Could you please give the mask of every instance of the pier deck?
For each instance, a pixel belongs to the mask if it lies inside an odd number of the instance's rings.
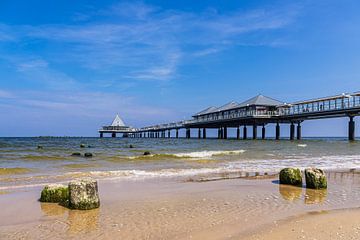
[[[132,128],[126,133],[133,137],[151,137],[155,138],[162,137],[166,137],[165,131],[168,132],[167,137],[171,136],[170,131],[176,130],[176,137],[179,137],[178,129],[186,129],[186,137],[191,138],[190,129],[198,128],[198,138],[206,138],[206,129],[210,128],[214,128],[218,129],[218,138],[227,138],[227,128],[237,128],[237,138],[240,138],[240,127],[243,127],[243,138],[247,138],[247,126],[252,126],[253,130],[253,139],[257,139],[257,127],[262,125],[262,138],[264,139],[266,134],[265,125],[270,124],[276,124],[276,139],[280,139],[280,124],[290,124],[290,139],[295,140],[295,124],[297,124],[296,131],[296,139],[301,139],[301,122],[308,120],[330,118],[349,117],[349,140],[355,140],[355,128],[354,117],[360,115],[360,92],[356,92],[351,94],[343,94],[310,100],[296,102],[288,104],[260,95],[241,103],[231,102],[218,108],[214,107],[210,107],[196,114],[189,120],[162,124],[140,128]],[[105,132],[105,129],[99,131]]]

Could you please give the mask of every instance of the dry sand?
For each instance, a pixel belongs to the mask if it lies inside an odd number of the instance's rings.
[[[359,210],[338,212],[333,210],[360,207],[360,174],[352,172],[347,173],[329,173],[329,188],[326,192],[279,185],[274,177],[262,179],[236,179],[202,182],[187,182],[177,179],[158,179],[142,181],[99,181],[101,204],[99,209],[88,211],[79,211],[69,210],[57,205],[37,202],[41,188],[33,188],[18,190],[0,195],[0,239],[162,239],[300,239],[304,237],[308,239],[334,239],[356,237],[360,219],[357,215]],[[311,212],[325,212],[331,212],[326,214],[305,214]]]

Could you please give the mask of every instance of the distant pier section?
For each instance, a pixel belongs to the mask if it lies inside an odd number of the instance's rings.
[[[130,133],[131,134],[136,133],[138,130],[132,127],[128,126],[126,126],[124,122],[118,114],[117,114],[113,121],[111,125],[105,126],[103,126],[99,131],[101,139],[103,137],[105,133],[107,133],[111,134],[111,137],[116,137],[118,133],[119,134],[122,134],[123,137],[128,137]]]
[[[309,120],[346,117],[349,119],[348,126],[348,138],[350,141],[355,140],[355,123],[354,118],[360,115],[360,92],[355,92],[350,94],[344,94],[290,103],[285,103],[263,95],[259,95],[240,103],[233,101],[219,107],[211,106],[193,115],[191,119],[177,122],[167,123],[139,128],[126,127],[121,118],[117,115],[111,126],[104,126],[99,132],[101,137],[106,133],[111,133],[113,137],[116,137],[116,133],[123,133],[125,137],[166,138],[174,137],[179,139],[179,129],[185,129],[185,138],[190,138],[194,135],[190,132],[195,130],[195,135],[197,138],[207,138],[207,129],[217,129],[217,137],[220,139],[228,139],[228,128],[235,128],[236,135],[231,138],[242,139],[249,139],[248,128],[250,127],[252,131],[251,139],[266,139],[266,129],[268,125],[274,125],[275,129],[275,139],[280,140],[281,126],[285,125],[289,126],[289,140],[301,140],[301,125],[304,121]],[[261,135],[258,134],[258,128],[261,128]]]

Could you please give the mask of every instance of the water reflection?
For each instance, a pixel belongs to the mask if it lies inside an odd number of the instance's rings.
[[[326,189],[322,190],[306,189],[305,194],[305,201],[304,199],[305,204],[317,204],[322,203],[326,200],[327,196],[327,191]]]
[[[92,210],[83,211],[79,210],[73,210],[69,211],[68,220],[69,227],[68,229],[68,233],[73,234],[82,233],[86,233],[98,229],[99,223],[99,209],[94,209]]]
[[[70,234],[87,233],[94,230],[98,229],[99,221],[99,209],[89,210],[84,211],[78,210],[71,210],[59,205],[55,203],[42,203],[40,204],[43,214],[49,217],[57,217],[61,222],[64,221],[67,223],[68,228],[67,232]]]
[[[51,216],[58,216],[63,215],[69,210],[65,208],[64,207],[57,204],[51,203],[42,203],[41,201],[40,206],[42,211],[44,215]]]
[[[289,201],[293,201],[297,200],[301,198],[302,190],[302,188],[300,187],[295,187],[295,186],[279,184],[279,191],[281,195],[284,199]]]

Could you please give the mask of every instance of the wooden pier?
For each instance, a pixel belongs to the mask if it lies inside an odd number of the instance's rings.
[[[185,137],[190,139],[193,128],[197,131],[197,138],[206,138],[207,129],[217,129],[219,139],[228,139],[228,128],[236,128],[236,139],[248,139],[248,127],[252,127],[252,139],[257,139],[258,135],[258,128],[261,127],[261,138],[266,139],[266,130],[265,126],[268,124],[275,124],[275,139],[280,140],[281,125],[288,125],[290,129],[290,140],[301,140],[301,125],[303,121],[318,119],[347,117],[349,119],[348,128],[348,139],[351,141],[355,140],[355,123],[354,118],[360,115],[360,92],[356,92],[351,94],[345,94],[291,103],[286,103],[261,95],[255,97],[241,103],[231,102],[220,107],[210,107],[192,116],[193,119],[176,122],[162,124],[140,128],[129,128],[116,130],[116,126],[113,130],[107,130],[110,126],[102,128],[99,132],[101,138],[103,133],[115,133],[120,132],[125,134],[129,137],[164,138],[166,137],[171,138],[171,131],[175,131],[174,137],[179,139],[179,129],[185,129]]]

